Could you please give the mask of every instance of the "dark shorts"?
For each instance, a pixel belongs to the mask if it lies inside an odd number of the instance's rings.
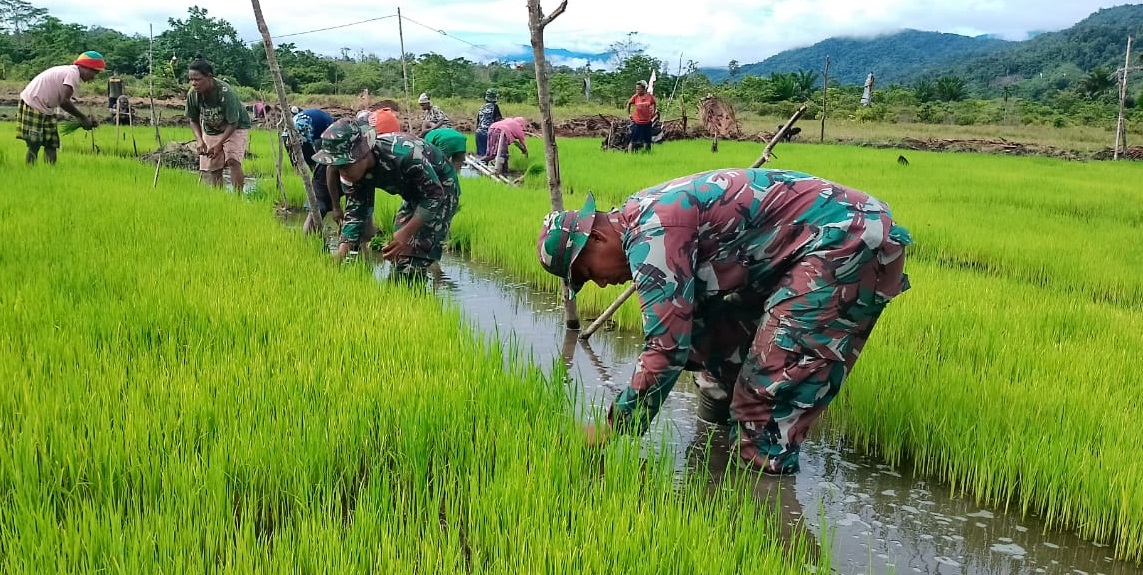
[[[652,133],[652,124],[640,124],[632,122],[631,127],[631,141],[634,143],[640,143],[645,144],[650,148]]]
[[[52,115],[44,114],[29,106],[21,100],[17,109],[17,138],[25,141],[29,147],[41,147],[56,149],[60,148],[60,137],[56,117]]]

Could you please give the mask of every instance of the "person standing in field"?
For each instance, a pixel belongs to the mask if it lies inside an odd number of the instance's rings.
[[[504,119],[498,104],[498,94],[497,90],[491,88],[486,91],[485,98],[485,102],[477,114],[475,129],[476,153],[478,157],[482,157],[486,154],[488,137],[490,126],[494,123]]]
[[[314,161],[313,156],[321,147],[321,134],[335,121],[330,114],[318,108],[312,108],[297,112],[293,117],[294,125],[300,136],[302,157],[304,162],[312,172],[312,184],[314,189],[320,216],[324,219],[325,215],[332,211],[332,196],[327,186],[326,166]],[[314,233],[321,229],[321,221],[313,221],[308,199],[306,205],[307,217],[303,225],[303,233]],[[289,159],[296,170],[298,167],[292,154]],[[288,130],[281,135],[285,141],[288,137]]]
[[[642,313],[645,343],[629,386],[613,401],[605,423],[585,429],[589,445],[605,442],[615,433],[644,434],[684,368],[717,383],[728,399],[733,445],[741,466],[776,475],[798,472],[800,446],[810,426],[836,396],[887,303],[909,287],[904,270],[905,248],[913,242],[907,230],[895,222],[887,205],[865,193],[799,172],[761,169],[722,169],[685,176],[635,193],[618,209],[599,213],[590,193],[581,211],[551,212],[544,220],[538,240],[538,259],[545,270],[568,281],[573,297],[588,280],[603,286],[634,281]]]
[[[648,152],[651,148],[652,136],[652,125],[658,112],[657,103],[653,95],[647,92],[647,83],[641,80],[636,83],[635,94],[629,99],[626,110],[632,121],[628,151],[638,150],[645,147]]]
[[[429,96],[426,92],[419,95],[418,101],[424,113],[421,129],[419,135],[423,137],[426,134],[431,130],[443,127],[451,127],[451,120],[440,108],[432,104]]]
[[[106,66],[103,56],[94,50],[82,53],[71,65],[54,66],[40,73],[22,90],[17,110],[17,138],[25,141],[27,147],[26,163],[31,165],[36,163],[40,151],[43,147],[45,162],[55,165],[60,141],[55,109],[60,108],[76,118],[85,130],[91,130],[96,124],[96,120],[81,112],[71,100],[82,82],[91,82]]]
[[[107,85],[109,117],[115,119],[116,115],[122,112],[118,111],[119,98],[125,95],[124,90],[124,85],[118,73],[114,72],[108,80]]]
[[[317,162],[337,167],[340,190],[347,199],[337,258],[344,259],[352,248],[360,249],[362,234],[372,222],[373,198],[377,187],[404,199],[395,216],[393,237],[382,249],[382,256],[394,264],[394,277],[414,281],[426,278],[428,267],[438,261],[459,203],[459,188],[455,170],[440,151],[420,138],[397,132],[378,134],[372,129],[348,119],[340,119],[322,135],[322,150],[313,156]]]
[[[243,161],[248,143],[248,132],[251,126],[249,114],[237,94],[226,82],[215,78],[213,66],[199,56],[188,67],[188,77],[192,86],[187,95],[186,114],[197,143],[199,154],[200,179],[209,185],[223,187],[223,169],[229,167],[232,186],[239,198],[243,197],[244,183]]]
[[[494,170],[497,174],[506,174],[507,172],[510,145],[515,144],[527,158],[528,153],[525,135],[526,118],[522,117],[511,117],[491,124],[488,137],[488,147],[486,153],[482,158],[483,162],[495,161]]]

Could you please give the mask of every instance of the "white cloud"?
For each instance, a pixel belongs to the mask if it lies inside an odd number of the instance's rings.
[[[667,3],[619,2],[612,0],[569,0],[568,10],[547,29],[547,46],[590,52],[602,51],[634,30],[650,54],[675,64],[680,52],[703,65],[724,66],[731,58],[743,63],[756,62],[785,49],[809,45],[832,36],[870,35],[908,28],[975,35],[987,33],[1021,40],[1030,31],[1065,29],[1094,11],[1122,3],[1114,0],[871,0],[862,3],[849,0],[697,0],[679,5],[684,11],[667,7]],[[488,60],[528,45],[527,12],[523,0],[490,0],[465,2],[434,1],[402,6],[406,50],[417,54],[433,51],[452,57]],[[365,3],[347,0],[322,0],[317,6],[295,0],[264,1],[262,5],[272,34],[281,35],[397,13],[397,4]],[[188,4],[156,6],[151,0],[116,0],[114,13],[81,0],[52,0],[48,11],[65,21],[101,25],[130,33],[147,34],[148,23],[154,25],[156,35],[166,28],[166,17],[185,18]],[[386,56],[400,53],[396,18],[361,25],[281,39],[321,53],[334,54],[341,48]],[[230,0],[196,0],[213,15],[230,21],[245,40],[259,40],[250,3]],[[543,0],[544,9],[553,10],[558,2]]]

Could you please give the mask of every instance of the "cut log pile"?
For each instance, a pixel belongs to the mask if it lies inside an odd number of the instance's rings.
[[[1140,161],[1143,160],[1143,147],[1129,147],[1125,149],[1121,149],[1119,156],[1120,159]],[[1094,154],[1093,158],[1097,160],[1111,160],[1115,157],[1113,148],[1106,148]]]

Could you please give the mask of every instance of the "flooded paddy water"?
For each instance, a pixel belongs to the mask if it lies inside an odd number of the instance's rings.
[[[1112,548],[1092,544],[1069,533],[1045,532],[1042,520],[975,505],[971,499],[950,496],[949,489],[863,455],[841,443],[813,433],[803,448],[800,474],[780,480],[763,478],[755,490],[759,499],[778,495],[784,522],[802,521],[820,544],[823,526],[827,530],[834,569],[839,573],[1005,574],[1072,573],[1079,575],[1143,575],[1143,568],[1112,559]],[[439,296],[456,303],[468,319],[485,334],[518,341],[542,367],[565,359],[570,346],[575,348],[568,367],[579,406],[605,406],[627,382],[641,347],[641,334],[601,331],[593,335],[589,344],[581,344],[563,328],[562,305],[554,294],[540,293],[514,281],[502,270],[448,255],[441,263],[443,273],[437,288]],[[692,377],[684,373],[648,436],[666,433],[681,473],[690,470],[709,474],[712,482],[718,481],[726,464],[727,428],[703,423],[696,415],[697,397]],[[378,278],[385,276],[386,263],[376,267]],[[704,449],[709,441],[711,458],[707,462]]]

